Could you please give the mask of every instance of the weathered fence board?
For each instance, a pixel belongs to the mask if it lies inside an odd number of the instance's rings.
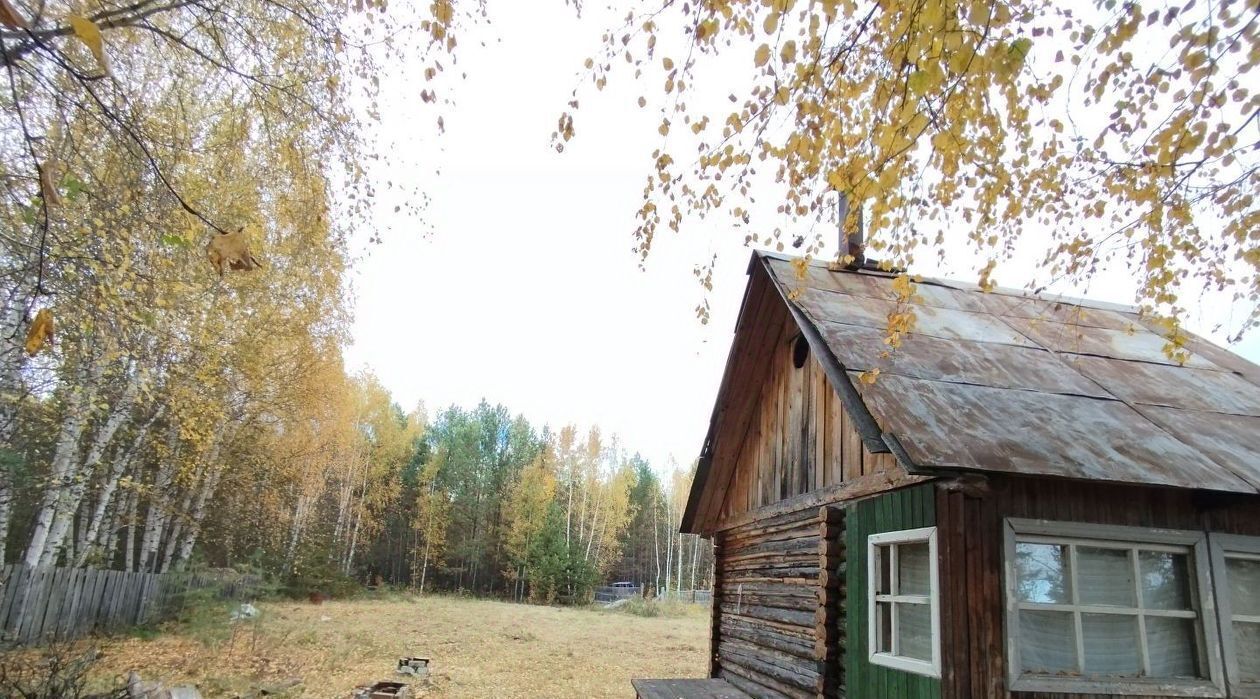
[[[172,612],[182,594],[190,590],[216,588],[219,597],[236,599],[253,595],[260,582],[255,576],[240,576],[230,579],[214,574],[162,574],[81,568],[30,567],[18,564],[0,567],[0,645],[28,645],[55,640],[66,640],[97,631],[106,631],[153,622]]]

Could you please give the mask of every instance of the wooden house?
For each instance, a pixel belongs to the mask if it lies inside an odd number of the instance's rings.
[[[1168,358],[1160,331],[1130,308],[1078,299],[1052,299],[1011,291],[987,292],[945,280],[922,280],[911,299],[915,329],[891,356],[881,356],[889,314],[901,311],[891,275],[872,270],[838,271],[759,252],[754,256],[729,358],[683,521],[683,531],[711,537],[717,551],[709,681],[635,681],[640,696],[1060,699],[1071,697],[1260,697],[1260,367],[1201,339],[1189,337],[1183,362]],[[879,368],[873,383],[861,378]]]

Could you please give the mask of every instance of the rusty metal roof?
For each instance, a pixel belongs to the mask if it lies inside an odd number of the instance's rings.
[[[1183,365],[1164,354],[1165,340],[1133,308],[1085,299],[1043,296],[1003,288],[989,293],[956,281],[927,279],[918,283],[911,304],[917,322],[898,350],[883,356],[888,314],[898,308],[891,275],[875,271],[832,271],[817,261],[802,268],[781,255],[757,253],[797,318],[814,325],[806,334],[821,338],[851,385],[837,388],[858,393],[890,449],[914,472],[967,470],[1064,477],[1249,493],[1260,491],[1260,367],[1199,338],[1191,339],[1192,353]],[[859,373],[878,368],[880,373],[872,384],[859,380]]]

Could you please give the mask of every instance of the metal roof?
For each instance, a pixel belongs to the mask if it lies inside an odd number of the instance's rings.
[[[1260,493],[1260,367],[1201,339],[1192,337],[1190,358],[1182,365],[1164,355],[1165,341],[1134,308],[1085,299],[1045,296],[1005,288],[986,293],[972,285],[946,280],[922,279],[911,302],[917,323],[900,348],[883,357],[888,314],[897,308],[892,275],[875,271],[832,271],[818,261],[801,268],[782,255],[756,252],[799,321],[812,324],[806,335],[820,336],[850,386],[836,386],[843,392],[857,391],[888,446],[915,473],[966,470],[1087,479],[1249,493]],[[860,381],[859,373],[879,368],[874,383]]]

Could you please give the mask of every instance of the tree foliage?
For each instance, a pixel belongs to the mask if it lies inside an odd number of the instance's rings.
[[[993,285],[1004,261],[1041,270],[1034,283],[1084,283],[1107,264],[1123,263],[1137,282],[1137,299],[1150,313],[1170,318],[1170,340],[1187,303],[1202,289],[1223,293],[1248,310],[1233,330],[1238,335],[1260,323],[1260,160],[1260,99],[1252,77],[1260,58],[1260,8],[1242,0],[1066,3],[1049,0],[916,0],[705,0],[654,4],[629,12],[622,29],[606,33],[603,53],[587,62],[592,84],[600,89],[624,67],[643,83],[664,75],[659,96],[661,147],[654,153],[635,232],[638,252],[646,257],[661,226],[678,231],[686,221],[718,214],[748,232],[745,240],[783,248],[803,227],[829,221],[823,232],[794,241],[806,256],[822,255],[834,238],[835,191],[853,201],[842,227],[851,234],[863,216],[869,245],[887,268],[914,268],[916,258],[934,255],[944,260],[966,244],[974,251],[981,285]],[[559,145],[573,137],[574,114],[566,112],[554,137]],[[715,86],[730,91],[728,108],[709,99]]]

